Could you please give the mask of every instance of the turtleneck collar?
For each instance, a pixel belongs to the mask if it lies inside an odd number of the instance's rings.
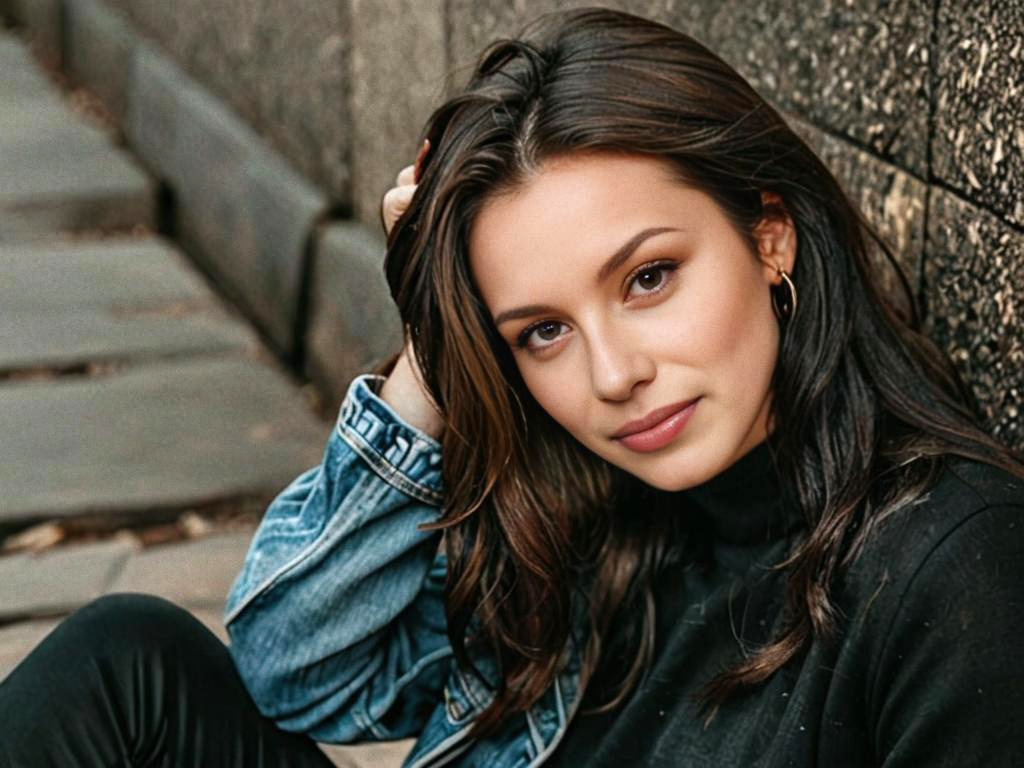
[[[710,535],[716,549],[723,545],[729,549],[754,547],[775,541],[803,523],[794,499],[783,486],[767,438],[757,445],[720,473],[702,484],[682,492]]]

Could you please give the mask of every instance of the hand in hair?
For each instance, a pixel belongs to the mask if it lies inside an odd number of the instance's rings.
[[[408,423],[435,438],[441,437],[444,424],[428,394],[417,366],[411,345],[411,340],[407,340],[402,352],[380,391],[380,397],[386,402]],[[416,188],[423,159],[429,149],[429,140],[425,140],[414,164],[407,166],[400,171],[396,179],[396,185],[385,194],[382,203],[382,221],[388,235],[394,224],[408,207]]]
[[[385,234],[389,234],[395,223],[408,207],[416,188],[419,179],[422,162],[429,148],[429,140],[425,139],[414,163],[403,168],[396,177],[395,186],[388,190],[383,197],[381,205],[381,214],[382,224],[385,230]]]

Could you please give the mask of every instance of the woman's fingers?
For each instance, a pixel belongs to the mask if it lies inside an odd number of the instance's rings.
[[[403,186],[415,184],[415,165],[411,164],[402,169],[396,177],[396,186]]]
[[[422,168],[422,165],[430,146],[429,140],[425,139],[418,153],[415,163],[402,168],[396,178],[396,186],[387,191],[382,199],[381,208],[381,218],[386,234],[389,234],[394,224],[407,209],[415,191]]]
[[[417,186],[411,184],[402,186],[393,187],[385,193],[382,203],[382,219],[386,234],[389,234],[394,224],[408,207]]]

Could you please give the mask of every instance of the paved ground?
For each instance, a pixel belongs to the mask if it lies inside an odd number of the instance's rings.
[[[12,34],[0,31],[0,393],[0,425],[4,457],[0,471],[0,680],[64,617],[96,596],[115,591],[141,591],[163,595],[188,608],[225,640],[221,617],[225,594],[238,571],[260,512],[273,495],[303,470],[318,463],[331,423],[315,417],[309,397],[280,369],[245,322],[223,302],[174,244],[152,234],[158,193],[153,182],[103,128],[84,119]],[[398,764],[409,743],[328,750],[338,766],[384,768]]]

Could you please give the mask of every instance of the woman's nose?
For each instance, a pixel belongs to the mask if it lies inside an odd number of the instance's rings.
[[[590,368],[592,387],[596,396],[602,400],[621,401],[628,399],[638,384],[652,380],[655,374],[656,368],[654,361],[634,340],[604,332],[600,335],[592,334],[589,346]]]

